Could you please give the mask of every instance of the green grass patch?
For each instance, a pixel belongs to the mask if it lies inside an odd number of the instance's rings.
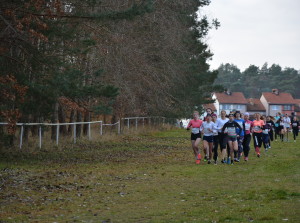
[[[209,165],[203,162],[199,165],[195,165],[189,138],[189,133],[183,129],[172,130],[129,136],[123,136],[100,142],[82,142],[62,148],[51,148],[40,150],[0,150],[0,221],[7,222],[188,222],[300,222],[300,165],[299,160],[300,144],[292,142],[288,143],[274,142],[271,149],[266,153],[262,152],[261,158],[256,158],[252,146],[250,154],[249,162],[241,162],[234,165]]]

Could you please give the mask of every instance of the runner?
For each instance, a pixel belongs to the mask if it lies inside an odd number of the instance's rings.
[[[222,110],[221,113],[221,117],[218,119],[217,120],[216,129],[217,127],[218,133],[219,142],[221,153],[221,163],[226,163],[226,149],[227,141],[226,136],[222,131],[222,129],[225,123],[226,123],[230,120],[226,117],[226,111]]]
[[[211,163],[213,146],[214,127],[214,123],[212,122],[212,118],[210,114],[207,114],[206,119],[205,123],[204,121],[200,129],[203,134],[203,138],[204,150],[207,150],[206,155],[208,158],[208,164],[210,164]]]
[[[252,127],[253,135],[254,145],[255,151],[257,155],[257,157],[260,157],[260,148],[262,144],[262,128],[264,124],[265,124],[263,120],[260,119],[261,117],[259,113],[256,113],[255,116],[255,120],[253,122],[253,129]]]
[[[239,124],[242,129],[242,130],[237,129],[237,133],[238,137],[237,139],[238,145],[238,151],[234,151],[234,161],[236,162],[240,162],[240,158],[243,152],[243,143],[244,137],[245,121],[241,118],[241,114],[240,111],[236,111],[235,115],[235,121]]]
[[[234,120],[234,116],[233,114],[229,114],[229,121],[223,125],[222,132],[224,133],[226,128],[227,132],[227,142],[229,145],[229,147],[230,151],[229,151],[227,163],[230,164],[234,164],[234,152],[232,151],[238,151],[238,147],[237,138],[238,137],[236,128],[239,128],[240,132],[242,129],[239,124],[235,121]]]
[[[247,111],[244,115],[245,127],[245,134],[243,143],[244,157],[244,161],[248,161],[248,157],[250,149],[251,135],[251,131],[253,123],[253,122],[249,120],[249,114]]]
[[[294,116],[292,122],[292,126],[293,134],[294,142],[296,142],[296,138],[298,135],[300,127],[300,123],[297,118],[298,117]]]
[[[191,138],[192,146],[193,150],[196,160],[196,164],[200,164],[201,159],[201,155],[198,146],[201,140],[201,138],[200,127],[201,127],[203,122],[199,118],[199,113],[198,111],[194,111],[193,115],[193,119],[191,120],[190,121],[187,127],[187,130],[189,130],[191,126],[192,127]]]
[[[275,114],[277,115],[274,117],[275,121],[275,141],[277,141],[277,136],[281,135],[278,133],[280,132],[279,128],[279,124],[277,122],[280,118],[281,117],[281,113],[279,112]]]
[[[267,123],[267,119],[266,116],[262,116],[262,118],[261,118],[264,122],[265,123],[262,127],[262,139],[265,150],[267,152],[269,148],[269,133],[271,129],[271,126]]]
[[[282,115],[276,123],[278,124],[278,131],[280,138],[280,139],[283,143],[284,135],[286,130],[285,125],[283,120],[283,116]]]
[[[219,138],[217,122],[217,116],[216,114],[212,114],[212,121],[214,124],[214,129],[213,127],[214,132],[213,139],[213,154],[214,164],[217,165],[218,151]]]
[[[275,140],[274,139],[274,134],[275,124],[273,120],[273,117],[271,116],[267,116],[266,121],[267,124],[270,125],[269,138],[269,146],[268,150],[269,149],[271,148],[271,141]]]
[[[286,130],[285,134],[286,132],[286,137],[285,141],[287,141],[288,143],[289,139],[288,140],[290,126],[291,124],[291,120],[289,116],[287,115],[289,114],[285,114],[285,117],[283,119],[285,126]]]

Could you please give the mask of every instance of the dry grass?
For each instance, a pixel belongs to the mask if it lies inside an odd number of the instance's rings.
[[[1,195],[0,219],[5,222],[150,222],[300,222],[300,207],[299,166],[300,148],[299,143],[274,143],[273,148],[259,159],[254,157],[253,150],[249,162],[232,165],[208,165],[203,163],[199,166],[195,165],[190,147],[188,132],[181,130],[169,130],[160,132],[148,132],[131,135],[126,135],[97,142],[78,142],[78,144],[57,148],[27,151],[1,151],[0,167]]]

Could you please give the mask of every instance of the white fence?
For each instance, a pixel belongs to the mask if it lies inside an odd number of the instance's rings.
[[[59,139],[60,127],[65,125],[69,126],[73,126],[73,132],[72,136],[73,138],[73,142],[76,143],[77,139],[76,125],[82,125],[80,124],[88,125],[87,135],[89,140],[93,139],[92,138],[91,131],[91,124],[99,124],[99,135],[102,136],[103,134],[103,126],[117,126],[117,133],[121,135],[121,120],[125,121],[128,129],[130,129],[131,124],[131,120],[134,120],[134,123],[135,129],[138,129],[139,120],[143,121],[142,122],[142,126],[144,127],[146,119],[150,125],[151,124],[151,120],[156,120],[156,123],[164,125],[165,123],[166,118],[164,117],[126,117],[128,118],[123,118],[117,122],[112,124],[106,124],[102,122],[104,121],[81,122],[65,123],[16,123],[16,125],[21,127],[20,131],[19,148],[21,149],[23,145],[24,127],[25,126],[39,126],[38,130],[39,144],[39,148],[43,147],[42,146],[42,127],[45,126],[56,126],[56,144],[58,147],[59,143]],[[0,125],[7,125],[10,123],[0,123]]]

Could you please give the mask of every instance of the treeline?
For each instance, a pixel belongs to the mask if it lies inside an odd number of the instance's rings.
[[[112,115],[113,121],[123,116],[146,115],[161,115],[169,117],[182,116],[206,101],[211,92],[218,88],[212,85],[218,73],[209,71],[208,61],[212,55],[207,46],[202,40],[211,28],[220,26],[217,20],[209,21],[205,16],[197,18],[198,8],[209,4],[209,0],[166,1],[162,0],[89,0],[85,1],[73,0],[2,0],[0,9],[0,122],[10,122],[8,130],[0,127],[1,137],[6,134],[13,136],[16,129],[15,122],[42,122],[46,121],[57,122],[89,121],[94,114]],[[29,133],[36,134],[38,129],[33,128],[25,128],[24,136],[25,142]],[[60,131],[65,135],[72,130],[61,127]],[[82,132],[87,133],[86,125]],[[55,130],[51,136],[55,139]],[[77,129],[79,134],[82,129]]]
[[[248,99],[250,97],[255,98],[259,98],[262,92],[270,92],[274,89],[278,89],[283,92],[287,92],[292,94],[294,98],[300,98],[300,75],[299,71],[289,67],[283,68],[280,65],[274,64],[270,66],[266,63],[261,67],[251,65],[242,72],[237,66],[228,63],[226,64],[221,64],[218,69],[218,77],[215,81],[215,84],[219,84],[223,85],[225,89],[229,89],[231,91],[236,91],[243,92]]]

